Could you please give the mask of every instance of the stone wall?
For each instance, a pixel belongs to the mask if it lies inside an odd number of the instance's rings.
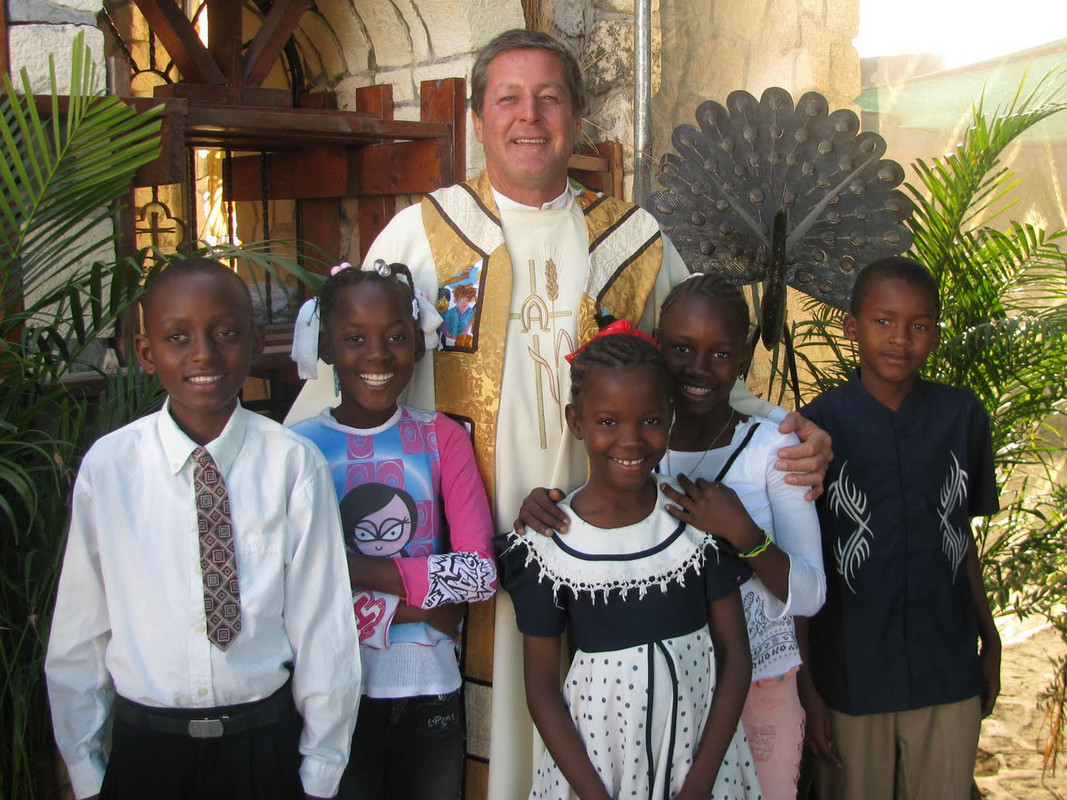
[[[61,92],[69,90],[70,62],[73,38],[80,32],[91,52],[101,87],[105,85],[103,46],[103,35],[96,25],[96,14],[102,7],[102,0],[7,0],[8,40],[11,74],[16,77],[24,67],[28,72],[33,92],[49,92],[49,54],[54,57],[58,85]]]

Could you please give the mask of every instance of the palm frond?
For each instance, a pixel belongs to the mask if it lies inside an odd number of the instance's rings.
[[[41,116],[26,70],[21,72],[22,91],[17,91],[9,76],[3,75],[0,90],[0,135],[6,147],[5,159],[0,160],[0,262],[10,267],[17,265],[23,292],[31,293],[44,283],[75,268],[88,257],[98,253],[108,238],[88,234],[109,221],[113,202],[126,192],[136,169],[154,159],[159,153],[160,108],[141,114],[117,98],[100,95],[95,69],[79,34],[73,50],[70,97],[64,110],[60,106],[53,68],[50,114]],[[13,293],[2,292],[0,302],[9,304]]]

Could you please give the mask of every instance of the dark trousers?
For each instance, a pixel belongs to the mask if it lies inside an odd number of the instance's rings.
[[[342,778],[338,796],[339,800],[458,800],[461,796],[464,732],[461,694],[457,691],[448,695],[389,699],[362,697],[348,766]]]
[[[103,800],[274,800],[303,800],[304,794],[298,771],[301,760],[298,748],[302,724],[293,704],[290,687],[287,683],[272,699],[280,707],[276,722],[215,738],[194,738],[186,734],[160,731],[138,721],[132,723],[117,712],[114,722],[111,751],[100,795]],[[244,713],[255,703],[212,709],[149,709],[154,721],[173,719],[178,721],[198,717],[219,717]],[[146,708],[121,701],[138,711]]]

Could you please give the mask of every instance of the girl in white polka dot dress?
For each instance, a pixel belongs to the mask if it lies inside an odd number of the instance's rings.
[[[671,413],[670,386],[665,362],[650,338],[616,322],[571,357],[572,402],[566,408],[568,426],[585,445],[590,461],[590,480],[561,504],[571,523],[566,537],[504,535],[497,538],[503,584],[511,594],[523,639],[527,705],[548,750],[534,778],[530,798],[649,798],[703,798],[752,800],[761,797],[751,754],[738,725],[752,670],[739,588],[750,571],[706,534],[674,519],[664,510],[654,469],[667,448]],[[578,648],[560,692],[561,635],[567,630]]]

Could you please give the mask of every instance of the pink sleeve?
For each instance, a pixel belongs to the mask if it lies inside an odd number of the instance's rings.
[[[427,609],[446,603],[475,602],[491,597],[497,586],[496,568],[492,553],[493,526],[485,490],[475,464],[473,448],[469,436],[463,427],[443,414],[435,416],[441,469],[441,496],[451,544],[451,552],[436,556],[396,559],[409,605]]]

